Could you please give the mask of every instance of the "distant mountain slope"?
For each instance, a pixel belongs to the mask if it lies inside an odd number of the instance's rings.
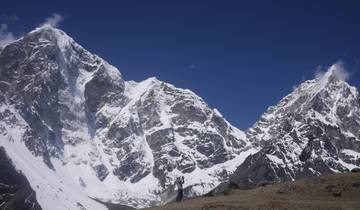
[[[360,99],[359,94],[355,87],[349,86],[345,81],[341,80],[342,68],[340,63],[332,65],[326,73],[313,80],[305,81],[290,94],[283,99],[275,106],[269,108],[246,134],[248,139],[260,148],[259,152],[248,157],[237,169],[233,176],[231,181],[243,187],[252,187],[262,181],[277,181],[292,180],[304,177],[324,175],[339,172],[344,172],[360,166]]]
[[[219,112],[211,108],[199,97],[189,90],[177,88],[167,83],[151,78],[141,82],[125,81],[118,70],[99,57],[85,50],[63,31],[47,26],[43,26],[27,34],[22,38],[6,46],[0,53],[0,145],[4,147],[17,169],[22,171],[36,192],[38,201],[43,209],[106,209],[91,198],[137,207],[147,206],[163,202],[158,194],[174,182],[177,176],[184,175],[188,197],[205,193],[227,178],[246,157],[256,151],[246,139],[245,134],[228,123]]]

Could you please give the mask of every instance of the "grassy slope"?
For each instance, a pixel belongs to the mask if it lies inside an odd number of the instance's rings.
[[[181,209],[185,210],[224,210],[267,209],[277,209],[275,210],[292,209],[337,210],[343,209],[360,210],[360,173],[353,173],[349,173],[303,179],[295,182],[286,182],[264,187],[260,187],[250,190],[242,190],[234,189],[225,195],[210,197],[199,198],[186,201],[182,203],[175,203],[164,206],[151,208],[147,210],[177,210]]]

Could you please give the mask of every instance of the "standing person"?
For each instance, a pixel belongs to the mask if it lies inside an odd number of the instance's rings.
[[[181,202],[183,199],[183,188],[184,180],[184,176],[179,177],[177,178],[175,183],[177,187],[178,193],[176,200],[176,202]]]

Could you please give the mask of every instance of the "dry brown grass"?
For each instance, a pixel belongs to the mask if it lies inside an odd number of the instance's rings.
[[[231,190],[230,194],[211,197],[206,197],[189,200],[179,203],[170,204],[165,206],[149,208],[148,210],[222,210],[251,210],[255,209],[260,210],[294,210],[346,210],[360,210],[360,173],[348,173],[344,174],[339,174],[322,177],[309,178],[296,181],[297,182],[286,182],[264,187],[260,187],[250,190]]]

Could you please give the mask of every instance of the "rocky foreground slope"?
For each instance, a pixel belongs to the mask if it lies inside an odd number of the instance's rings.
[[[170,204],[165,206],[150,208],[145,210],[234,210],[271,210],[269,209],[286,210],[290,209],[293,210],[328,210],[332,209],[353,210],[358,210],[360,205],[360,173],[344,173],[319,177],[315,177],[300,179],[294,182],[290,181],[277,184],[258,187],[250,190],[244,190],[234,189],[227,191],[225,195],[210,197],[205,197],[189,200],[179,203]]]

